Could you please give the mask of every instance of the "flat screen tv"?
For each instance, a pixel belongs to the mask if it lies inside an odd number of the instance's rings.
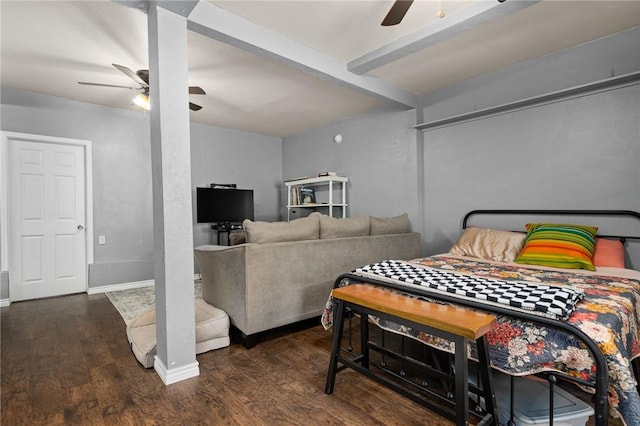
[[[196,197],[197,223],[217,223],[228,222],[237,223],[241,222],[245,219],[254,219],[253,190],[239,189],[201,188],[197,188]]]

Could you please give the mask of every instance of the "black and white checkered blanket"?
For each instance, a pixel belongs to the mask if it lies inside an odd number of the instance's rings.
[[[444,293],[463,299],[471,299],[486,304],[495,305],[528,312],[555,319],[567,319],[575,308],[575,304],[583,297],[583,291],[577,288],[567,287],[558,287],[541,284],[515,281],[504,281],[460,274],[422,266],[413,265],[407,262],[392,260],[387,260],[364,266],[355,270],[354,274],[377,279],[385,278],[404,285],[413,285],[437,293]]]

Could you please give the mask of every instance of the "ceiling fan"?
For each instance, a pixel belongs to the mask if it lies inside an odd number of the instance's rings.
[[[382,26],[393,26],[399,24],[402,20],[411,6],[414,0],[396,0],[381,23]],[[440,18],[444,18],[444,9],[439,7],[436,15]],[[507,0],[496,0],[501,4]]]
[[[141,90],[142,92],[135,97],[133,101],[136,105],[148,110],[149,108],[149,74],[148,70],[138,70],[135,72],[128,67],[116,64],[111,64],[117,69],[129,77],[141,86],[139,87],[135,87],[120,85],[86,82],[78,82],[78,84],[106,87],[126,88],[132,90]],[[189,86],[188,90],[190,94],[205,95],[206,93],[200,86]],[[189,108],[193,111],[201,110],[202,106],[189,102]]]

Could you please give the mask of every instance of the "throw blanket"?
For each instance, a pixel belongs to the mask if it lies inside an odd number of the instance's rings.
[[[640,426],[640,399],[629,360],[640,356],[640,272],[610,268],[606,271],[610,274],[554,269],[486,261],[447,254],[418,259],[410,262],[413,266],[430,268],[442,271],[509,282],[523,282],[574,287],[582,290],[584,297],[575,305],[575,309],[566,321],[570,322],[592,337],[606,358],[609,378],[609,399],[610,407],[621,414],[627,426]],[[493,368],[515,376],[533,374],[544,371],[556,371],[594,383],[593,361],[589,352],[576,338],[564,331],[499,314],[497,326],[487,334],[491,364]],[[452,352],[452,344],[444,339],[429,335],[377,318],[369,318],[382,328],[419,340],[437,349]],[[321,322],[327,328],[331,326],[333,319],[333,303],[329,296]],[[347,285],[356,281],[345,280],[340,285]],[[406,293],[410,295],[412,285],[408,285]],[[475,357],[475,344],[470,349]],[[367,282],[365,277],[357,282]]]
[[[386,278],[403,283],[415,285],[437,293],[446,293],[462,299],[472,299],[488,305],[498,305],[511,309],[529,312],[555,319],[567,319],[574,309],[576,304],[583,296],[583,292],[580,288],[566,287],[558,287],[542,284],[502,280],[472,276],[427,267],[396,260],[389,260],[372,264],[356,269],[354,274],[377,279]]]

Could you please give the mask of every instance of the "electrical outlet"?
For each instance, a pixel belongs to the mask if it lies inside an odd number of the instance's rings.
[[[105,235],[99,235],[98,238],[98,244],[101,245],[105,245],[106,243],[106,239]]]

